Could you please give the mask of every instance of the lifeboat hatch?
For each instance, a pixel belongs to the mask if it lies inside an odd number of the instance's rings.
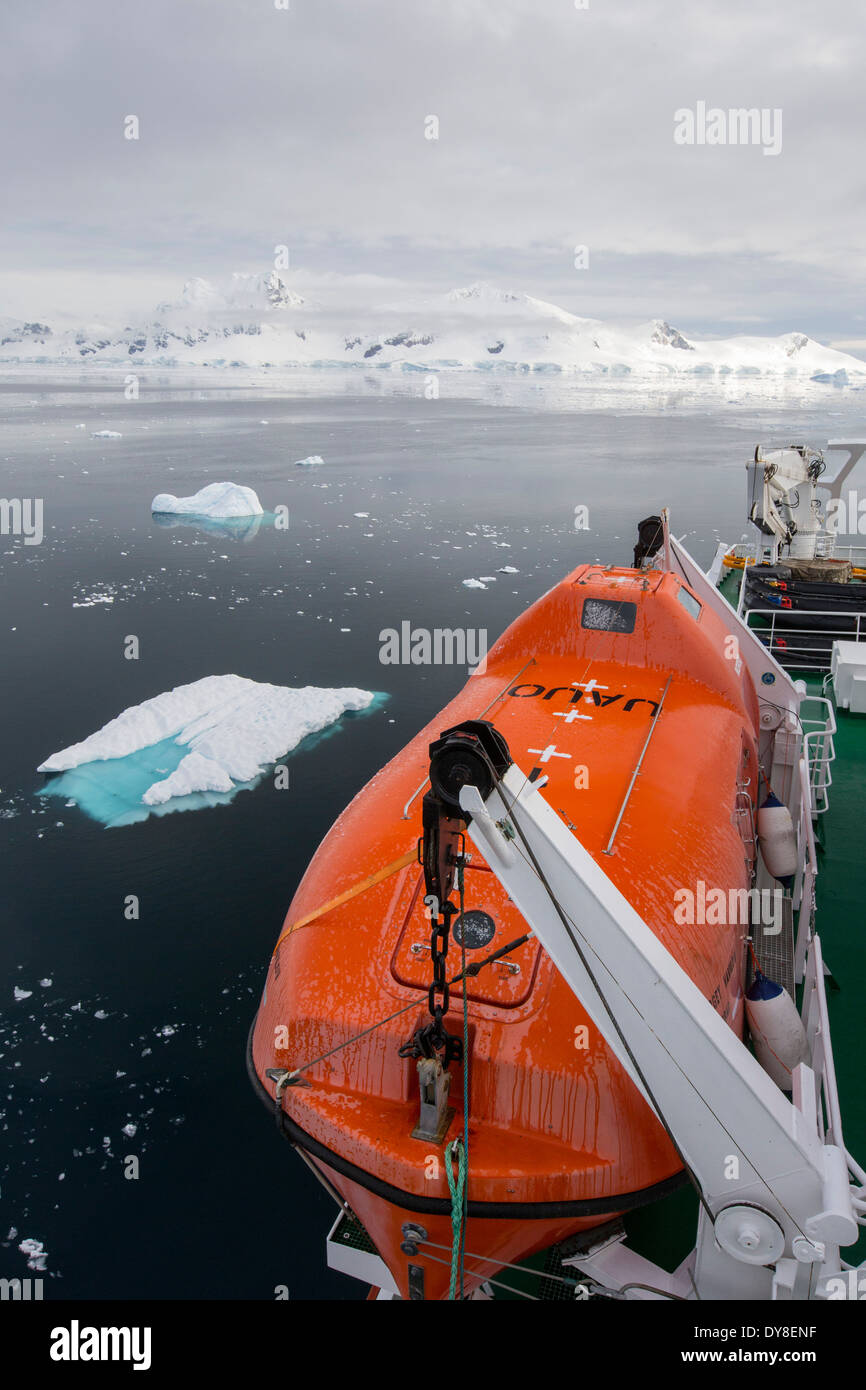
[[[526,926],[488,868],[472,861],[466,866],[464,915],[467,965],[482,958],[526,932]],[[427,992],[432,978],[429,914],[424,906],[424,875],[419,870],[412,885],[411,876],[401,896],[401,905],[409,897],[402,929],[390,962],[391,974],[398,983]],[[471,1001],[508,1009],[524,1004],[532,992],[539,963],[540,947],[534,937],[503,959],[486,966],[469,984],[467,996]],[[459,972],[461,958],[459,918],[455,918],[449,948],[447,974],[449,979]],[[461,986],[451,988],[452,1001],[462,997]]]

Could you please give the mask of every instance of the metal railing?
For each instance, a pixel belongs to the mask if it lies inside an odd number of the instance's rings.
[[[827,533],[820,533],[816,540],[816,558],[843,560],[849,561],[855,568],[866,568],[866,546],[852,545],[839,545],[837,537]],[[756,564],[756,546],[754,542],[741,542],[729,547],[727,554],[738,560],[745,560],[747,565]],[[788,562],[787,557],[783,555],[779,559],[778,564],[783,565]]]
[[[848,1171],[850,1195],[855,1219],[860,1226],[866,1226],[866,1173],[845,1147],[840,1106],[833,1054],[825,984],[825,970],[820,938],[817,934],[812,937],[806,961],[801,1016],[806,1034],[810,1060],[810,1069],[817,1084],[802,1088],[804,1093],[797,1097],[798,1108],[815,1124],[816,1130],[823,1143],[837,1146],[845,1155]]]
[[[806,1035],[813,1083],[795,1085],[795,1104],[814,1125],[823,1143],[835,1145],[845,1153],[848,1170],[852,1205],[857,1223],[866,1227],[866,1173],[845,1148],[825,985],[825,969],[820,938],[814,931],[816,903],[817,857],[811,810],[812,782],[806,751],[799,759],[800,805],[798,835],[800,864],[795,885],[795,902],[799,898],[800,907],[795,952],[795,981],[804,983],[800,1013]]]
[[[831,1039],[824,976],[824,968],[820,938],[816,934],[812,939],[806,962],[801,1015],[808,1043],[811,1068],[818,1080],[823,1106],[817,1105],[818,1133],[825,1142],[844,1148],[842,1124]]]
[[[818,538],[816,546],[816,558],[830,558],[843,561],[848,561],[856,568],[866,568],[866,547],[854,545],[840,546],[837,537],[831,534],[823,533]]]
[[[759,639],[785,668],[800,668],[826,671],[830,669],[833,641],[866,641],[866,609],[843,614],[825,610],[781,610],[777,608],[749,608],[743,615],[748,625]],[[792,612],[806,620],[817,617],[834,618],[841,623],[839,627],[821,628],[807,625],[797,626],[790,624],[788,620]],[[780,617],[780,612],[785,614],[784,622]]]
[[[834,709],[831,701],[823,696],[810,695],[803,698],[800,705],[799,713],[803,736],[803,752],[808,772],[811,812],[813,816],[824,814],[829,807],[829,790],[832,784],[831,765],[836,756],[834,738],[837,728]],[[823,712],[811,716],[804,713],[804,706],[822,706]]]
[[[794,977],[797,984],[803,981],[808,948],[812,939],[816,909],[816,883],[818,875],[817,851],[811,809],[811,782],[807,759],[804,751],[798,762],[799,788],[799,809],[796,826],[798,853],[798,864],[792,895],[793,904],[798,913],[794,961]]]

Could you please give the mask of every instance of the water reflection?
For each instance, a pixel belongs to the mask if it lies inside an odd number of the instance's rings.
[[[247,516],[224,518],[214,518],[192,514],[162,513],[152,513],[153,524],[161,528],[188,527],[237,542],[247,543],[253,540],[263,524],[274,525],[275,513],[265,512]]]

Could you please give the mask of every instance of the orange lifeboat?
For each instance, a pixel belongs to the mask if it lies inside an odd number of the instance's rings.
[[[732,650],[726,626],[674,573],[582,565],[526,611],[501,637],[455,699],[361,790],[325,837],[296,892],[273,956],[249,1043],[249,1073],[264,1102],[274,1108],[277,1078],[302,1067],[305,1085],[288,1085],[279,1098],[281,1127],[360,1220],[405,1298],[447,1298],[452,1227],[445,1149],[466,1128],[468,1143],[464,1292],[496,1274],[498,1268],[663,1196],[684,1179],[682,1162],[664,1130],[533,936],[467,980],[467,1057],[449,1062],[451,1121],[438,1139],[412,1137],[419,1120],[419,1074],[405,1043],[429,1019],[430,923],[418,853],[429,747],[445,729],[482,718],[505,740],[515,763],[533,779],[548,778],[541,793],[739,1036],[743,1029],[744,927],[704,905],[752,884],[759,706],[750,674]],[[463,940],[467,961],[484,959],[529,931],[494,874],[474,850],[466,867]],[[463,984],[454,984],[444,1022],[456,1037],[463,1027]],[[423,1226],[426,1242],[406,1245],[405,1223]],[[452,940],[447,978],[460,972],[460,952]],[[469,1115],[463,1115],[464,1067],[468,1068]]]

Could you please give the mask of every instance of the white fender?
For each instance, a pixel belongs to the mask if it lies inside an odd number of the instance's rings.
[[[771,792],[757,813],[757,833],[764,862],[770,874],[781,880],[792,876],[796,873],[798,862],[796,837],[790,811]]]
[[[801,1062],[809,1062],[808,1044],[802,1021],[794,1003],[787,991],[757,970],[755,978],[746,995],[745,1006],[756,1057],[769,1076],[785,1091],[792,1091],[792,1071]]]

